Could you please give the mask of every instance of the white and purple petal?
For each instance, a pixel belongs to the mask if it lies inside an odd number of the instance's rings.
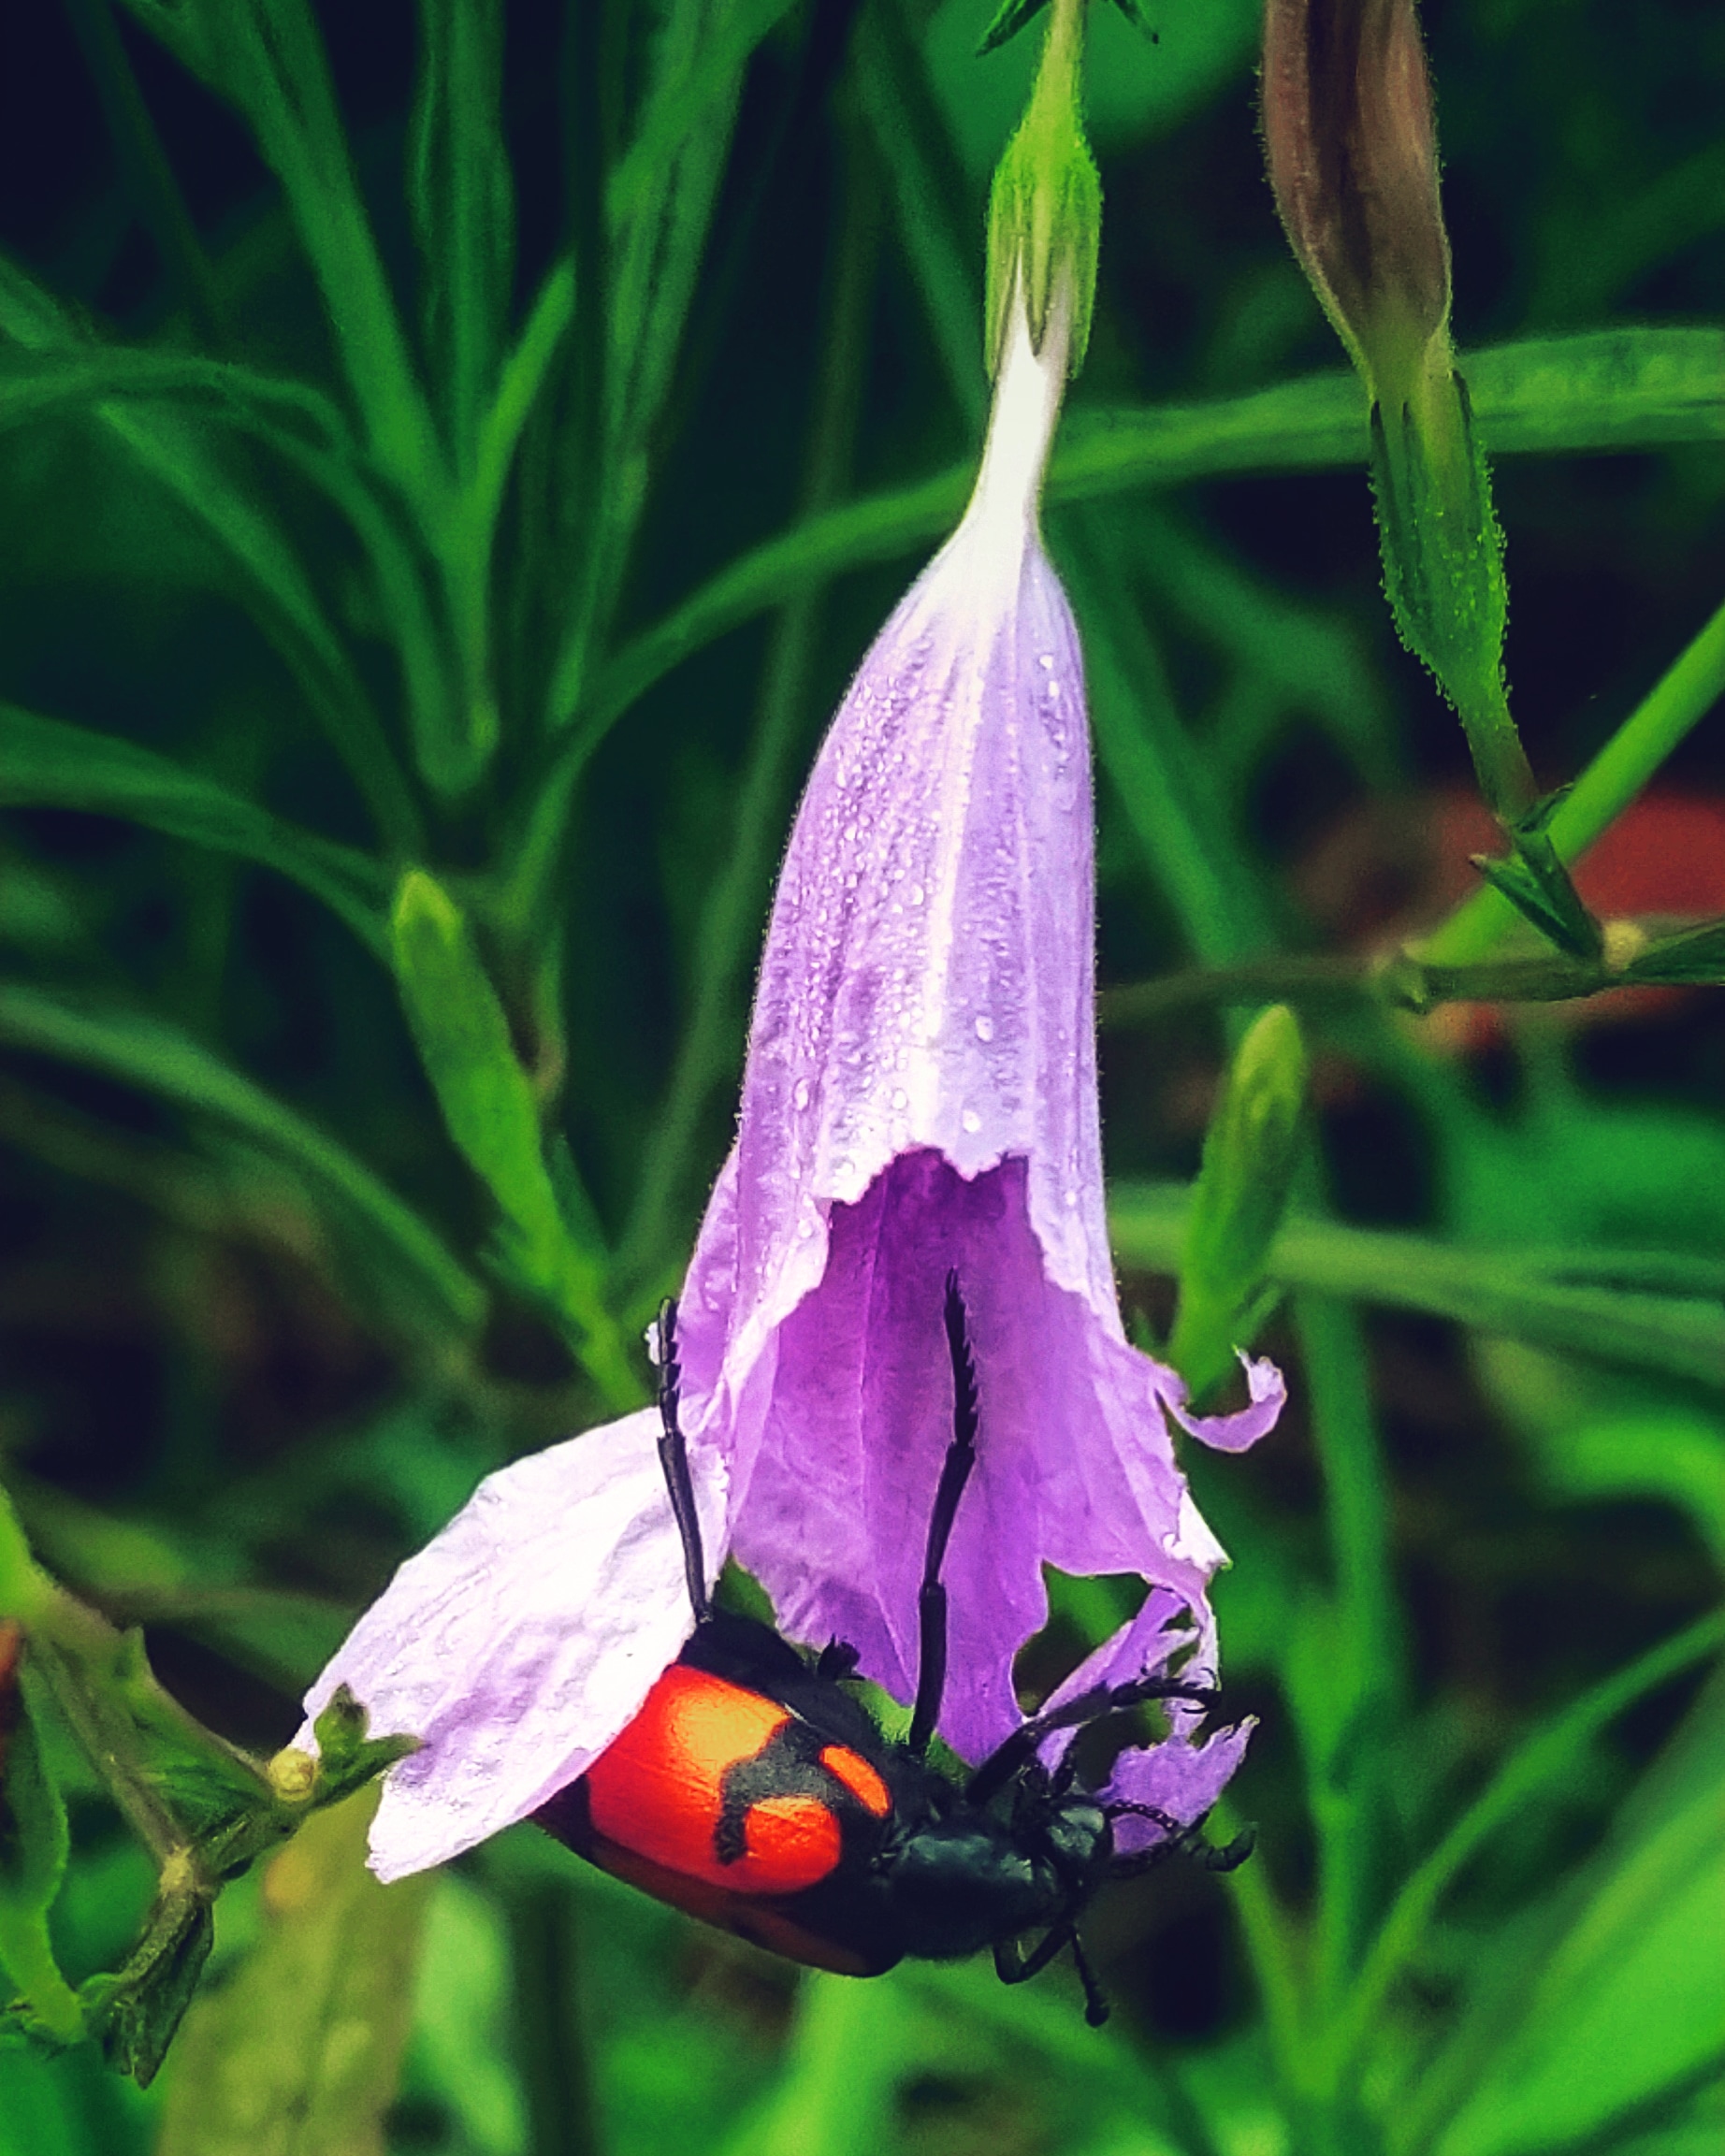
[[[310,1724],[342,1683],[367,1710],[371,1734],[413,1733],[422,1746],[389,1771],[370,1835],[371,1870],[387,1881],[443,1861],[529,1815],[593,1761],[630,1721],[693,1628],[680,1547],[656,1449],[658,1412],[647,1409],[527,1457],[493,1474],[428,1547],[402,1565],[309,1692],[299,1744],[314,1751]],[[721,1459],[697,1449],[690,1461],[712,1572],[721,1556],[726,1476]]]

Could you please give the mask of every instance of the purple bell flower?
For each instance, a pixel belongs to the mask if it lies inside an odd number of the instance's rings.
[[[1127,1344],[1106,1229],[1094,1042],[1093,817],[1083,676],[1073,618],[1036,531],[1037,493],[1065,377],[1067,318],[1057,305],[1036,353],[1021,306],[1011,311],[980,476],[964,522],[904,599],[863,661],[820,751],[793,830],[767,933],[734,1148],[707,1208],[680,1306],[684,1424],[709,1564],[732,1551],[765,1585],[788,1637],[854,1643],[862,1673],[904,1701],[917,1689],[917,1593],[930,1511],[952,1423],[943,1284],[955,1273],[965,1303],[979,1389],[978,1457],[949,1544],[949,1660],[939,1734],[974,1763],[1020,1726],[1012,1659],[1047,1617],[1044,1564],[1080,1574],[1136,1572],[1152,1584],[1145,1608],[1070,1680],[1074,1686],[1158,1673],[1177,1651],[1213,1674],[1218,1657],[1205,1586],[1223,1556],[1174,1465],[1168,1421],[1225,1450],[1247,1446],[1275,1422],[1284,1393],[1272,1365],[1246,1363],[1250,1406],[1218,1420],[1191,1416],[1177,1375]],[[678,1549],[645,1411],[502,1469],[391,1584],[312,1688],[309,1715],[345,1681],[383,1731],[413,1730],[424,1748],[391,1770],[372,1832],[373,1869],[389,1879],[449,1857],[534,1810],[600,1755],[626,1725],[692,1626]],[[1147,1808],[1120,1821],[1121,1847],[1138,1847],[1207,1810],[1244,1749],[1244,1729],[1193,1744],[1196,1710],[1174,1701],[1167,1742],[1123,1754],[1107,1794]]]

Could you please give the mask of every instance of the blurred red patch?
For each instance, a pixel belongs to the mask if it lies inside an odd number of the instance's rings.
[[[1487,810],[1471,790],[1440,789],[1399,803],[1375,803],[1347,815],[1311,853],[1296,874],[1297,895],[1341,945],[1356,948],[1391,947],[1428,931],[1480,886],[1471,856],[1501,852],[1502,841]],[[1725,914],[1725,799],[1655,789],[1641,796],[1603,834],[1576,868],[1575,880],[1583,899],[1600,918],[1647,916],[1701,919]],[[1648,1018],[1677,1005],[1689,991],[1637,989],[1547,1006],[1575,1024]],[[1470,1052],[1501,1036],[1498,1009],[1490,1005],[1457,1005],[1442,1007],[1426,1023],[1433,1044]]]

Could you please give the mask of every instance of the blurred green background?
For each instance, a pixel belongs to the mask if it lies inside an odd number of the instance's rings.
[[[981,230],[988,175],[1027,90],[1037,34],[978,61],[987,0],[405,1],[43,0],[0,20],[0,1473],[45,1565],[117,1621],[143,1623],[157,1671],[215,1729],[268,1753],[294,1733],[299,1691],[357,1610],[495,1465],[645,1394],[638,1325],[678,1272],[731,1130],[755,951],[800,776],[866,642],[960,504],[981,427]],[[1105,1898],[1089,1927],[1117,2019],[1090,2033],[1065,1970],[1008,1992],[982,1966],[813,1981],[614,1886],[522,1828],[423,1886],[371,1887],[350,1805],[224,1896],[207,1993],[146,2094],[96,2062],[0,2047],[0,2156],[381,2149],[492,2156],[659,2149],[1325,2156],[1704,2156],[1725,2134],[1725,1695],[1712,1680],[1725,1546],[1725,1014],[1716,991],[1403,1020],[1310,966],[1433,922],[1469,890],[1480,827],[1459,728],[1389,629],[1352,380],[1277,227],[1256,136],[1253,0],[1143,0],[1156,40],[1097,7],[1089,68],[1106,215],[1096,322],[1046,522],[1085,637],[1098,745],[1105,1130],[1127,1310],[1165,1336],[1184,1200],[1233,1024],[1253,1001],[1293,995],[1313,1056],[1318,1166],[1271,1268],[1289,1295],[1257,1342],[1289,1371],[1291,1410],[1254,1454],[1186,1463],[1236,1565],[1217,1584],[1230,1701],[1263,1717],[1230,1804],[1261,1826],[1260,1855],[1228,1881],[1173,1869]],[[1508,545],[1514,702],[1543,784],[1573,777],[1725,598],[1725,13],[1687,0],[1430,0],[1458,340],[1486,434]],[[388,970],[390,891],[419,862],[462,906],[546,1129],[559,1256],[515,1241],[547,1170],[472,1171],[448,1135]],[[1582,878],[1601,912],[1725,913],[1725,738],[1700,722]],[[54,1937],[74,1979],[122,1958],[150,1894],[150,1864],[66,1746],[74,1850]],[[1064,1585],[1039,1675],[1110,1621],[1112,1589]]]

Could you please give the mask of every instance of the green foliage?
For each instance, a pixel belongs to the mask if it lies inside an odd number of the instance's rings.
[[[0,2156],[200,2156],[222,2149],[454,2156],[764,2149],[1178,2156],[1710,2156],[1721,2131],[1719,1589],[1725,1557],[1725,1142],[1718,1124],[1720,904],[1706,861],[1653,862],[1676,898],[1577,894],[1570,873],[1653,782],[1718,800],[1725,343],[1717,24],[1667,0],[1636,20],[1590,0],[1428,11],[1465,328],[1476,343],[1370,410],[1278,232],[1251,128],[1257,0],[1088,9],[1082,105],[1110,206],[1103,248],[1073,79],[1007,163],[985,308],[986,186],[1032,95],[1044,33],[1020,0],[601,0],[550,11],[448,0],[382,12],[279,0],[70,0],[82,76],[39,94],[90,154],[7,225],[0,290],[0,1466],[16,1504],[0,1500]],[[1218,1839],[1254,1817],[1260,1853],[1225,1883],[1167,1871],[1096,1907],[1092,1942],[1120,2011],[1094,2036],[1061,1970],[1013,1991],[976,1966],[808,1980],[587,1871],[523,1828],[438,1881],[380,1889],[361,1868],[368,1784],[413,1744],[338,1695],[298,1753],[297,1696],[354,1613],[500,1461],[640,1399],[632,1334],[677,1276],[728,1134],[749,971],[800,772],[884,607],[964,507],[986,410],[985,328],[1025,247],[1036,311],[1070,266],[1091,353],[1050,468],[1045,523],[1082,629],[1097,754],[1111,1223],[1127,1291],[1199,1390],[1248,1346],[1288,1370],[1287,1425],[1249,1461],[1184,1463],[1234,1561],[1216,1584],[1226,1693],[1261,1724]],[[1403,915],[1461,753],[1391,623],[1461,707],[1508,849],[1464,904]],[[1133,1606],[1124,1582],[1061,1580],[1021,1675],[1038,1687]],[[1287,1003],[1312,1069],[1306,1163],[1292,1174],[1302,1056],[1273,1012],[1239,1046],[1220,1014]],[[1500,661],[1506,619],[1536,785],[1511,724]],[[1457,1048],[1479,1002],[1500,1006],[1486,1049]]]
[[[59,1893],[69,1848],[65,1804],[46,1765],[21,1684],[18,1666],[23,1636],[16,1624],[0,1624],[0,1969],[10,1977],[30,2017],[55,2041],[73,2042],[83,2033],[83,2012],[57,1965],[48,1928],[48,1913]]]
[[[291,1845],[272,1860],[263,1882],[264,1932],[224,1987],[196,2003],[174,2058],[158,2149],[165,2156],[352,2156],[384,2148],[383,2118],[395,2094],[412,2010],[413,1986],[429,1882],[422,1878],[381,1887],[364,1868],[365,1837],[374,1801],[359,1797],[310,1821]]]

